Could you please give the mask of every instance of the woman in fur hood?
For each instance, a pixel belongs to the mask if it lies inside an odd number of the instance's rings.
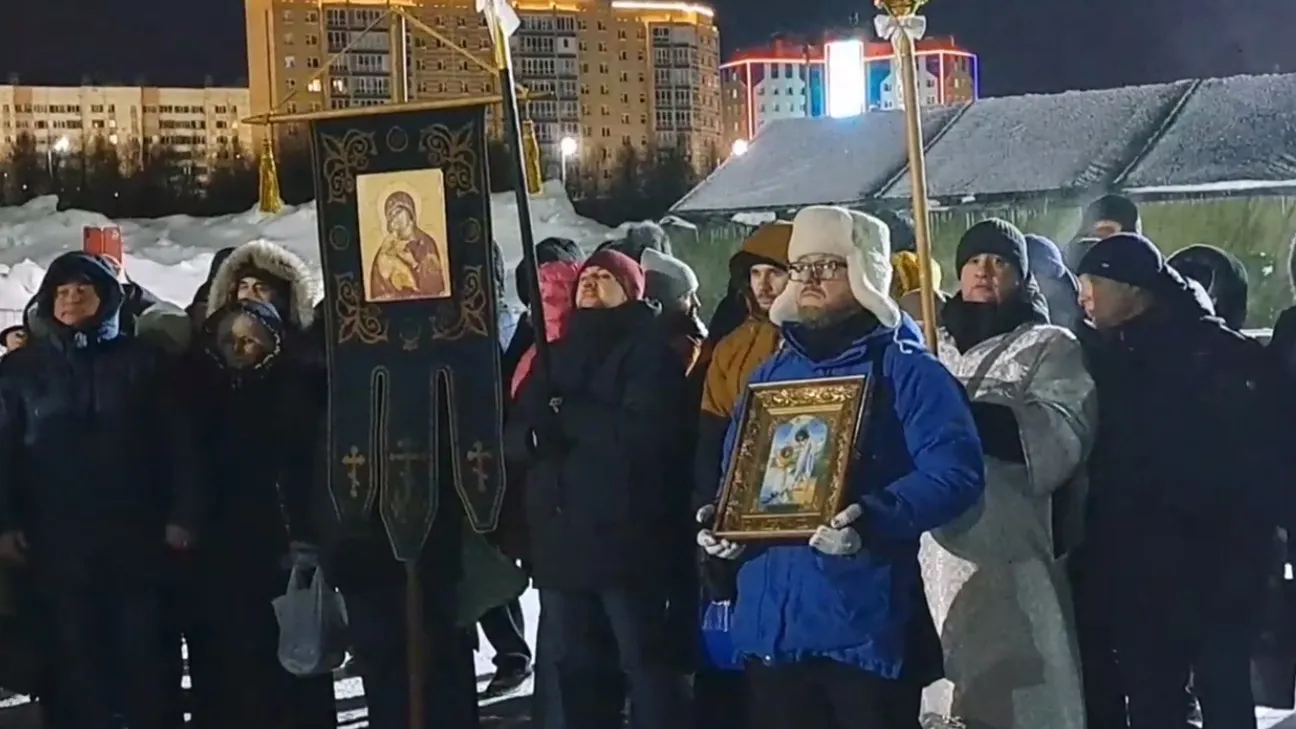
[[[284,556],[316,542],[312,506],[316,427],[323,419],[317,387],[325,381],[306,330],[314,318],[313,276],[303,261],[283,247],[262,239],[235,248],[213,273],[204,319],[189,351],[186,393],[207,497],[202,527],[203,541],[189,561],[192,605],[189,610],[190,671],[194,684],[196,726],[217,728],[253,724],[280,729],[331,729],[335,724],[331,679],[293,679],[278,666],[275,657],[277,628],[269,600],[281,593],[288,576],[282,569]]]
[[[317,287],[311,270],[301,258],[277,243],[259,239],[244,244],[233,250],[217,268],[211,280],[206,307],[207,319],[233,301],[257,301],[271,306],[284,323],[284,354],[301,365],[315,383],[318,397],[323,401],[328,396],[322,342],[312,325],[316,317]]]

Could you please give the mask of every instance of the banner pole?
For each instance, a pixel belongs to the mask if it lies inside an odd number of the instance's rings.
[[[878,33],[892,42],[894,53],[894,65],[899,68],[901,78],[903,110],[905,118],[908,167],[911,184],[911,199],[914,222],[916,253],[919,259],[920,307],[924,337],[930,351],[936,352],[938,347],[936,299],[933,283],[929,209],[927,193],[924,142],[921,123],[921,103],[917,80],[915,43],[925,32],[925,19],[916,13],[927,0],[875,0],[875,5],[886,13],[878,17]]]
[[[405,605],[407,634],[407,654],[409,681],[408,691],[409,701],[409,729],[426,729],[427,705],[426,642],[424,627],[424,599],[419,571],[419,560],[412,560],[405,563],[406,585]]]
[[[493,37],[495,62],[502,101],[505,140],[510,150],[515,179],[514,189],[519,218],[519,228],[523,260],[522,265],[530,274],[527,278],[527,294],[531,304],[530,324],[535,334],[536,370],[541,387],[548,391],[550,387],[550,356],[542,307],[542,300],[531,215],[526,163],[524,157],[524,141],[512,66],[508,35],[493,6],[488,3],[485,9]],[[504,0],[488,0],[488,2],[504,2]]]

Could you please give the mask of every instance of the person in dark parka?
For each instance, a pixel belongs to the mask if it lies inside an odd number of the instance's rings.
[[[611,249],[629,257],[637,263],[641,263],[644,250],[651,249],[667,255],[674,255],[668,233],[660,224],[650,221],[626,224],[623,237],[605,242],[599,245],[597,250]]]
[[[1269,374],[1260,344],[1231,330],[1201,307],[1185,279],[1166,263],[1152,242],[1137,234],[1117,234],[1096,244],[1079,265],[1082,304],[1092,325],[1080,331],[1099,397],[1100,426],[1089,464],[1089,498],[1086,542],[1074,557],[1073,580],[1090,726],[1125,726],[1152,729],[1185,725],[1184,688],[1193,670],[1206,727],[1252,726],[1255,718],[1246,665],[1265,576],[1264,557],[1274,503],[1266,488],[1276,463],[1274,446],[1264,435],[1271,414],[1261,390]],[[1241,657],[1239,662],[1219,659],[1227,654]]]
[[[1271,615],[1262,638],[1257,677],[1257,699],[1262,705],[1277,708],[1292,708],[1295,703],[1291,689],[1296,675],[1296,582],[1284,579],[1285,565],[1296,562],[1293,545],[1296,540],[1296,503],[1288,503],[1280,510],[1285,538],[1275,552],[1272,562]],[[1280,313],[1273,327],[1267,349],[1276,371],[1276,379],[1271,389],[1289,424],[1296,415],[1296,306],[1290,306]],[[1287,264],[1288,283],[1296,293],[1296,238],[1289,245]],[[1296,471],[1296,463],[1289,463],[1283,472],[1290,473]],[[1293,432],[1293,425],[1284,425],[1282,432]]]
[[[160,305],[167,306],[157,296],[142,286],[130,280],[122,268],[122,264],[113,257],[99,254],[86,254],[95,256],[110,272],[118,281],[122,289],[122,302],[118,315],[118,328],[124,335],[131,336],[135,334],[138,319],[149,309]],[[30,314],[34,312],[37,306],[37,301],[34,297],[25,310],[24,325],[29,327],[34,326],[39,327],[45,322],[38,317],[33,323],[30,319]]]
[[[525,616],[519,600],[515,598],[502,605],[487,610],[479,620],[481,630],[495,651],[493,660],[497,671],[481,694],[485,698],[493,698],[509,694],[519,689],[532,674],[532,652],[525,639]],[[502,252],[497,243],[492,241],[492,265],[496,300],[497,324],[501,353],[506,352],[509,344],[516,338],[521,319],[509,306],[505,296],[505,271]],[[502,374],[502,383],[510,383],[518,362],[512,362]],[[522,280],[525,262],[517,268],[516,275]]]
[[[625,675],[637,726],[643,729],[688,729],[684,679],[672,656],[666,609],[675,565],[663,556],[679,552],[667,542],[678,533],[672,504],[686,504],[688,478],[679,478],[679,438],[689,415],[683,406],[684,370],[663,329],[654,325],[658,311],[644,301],[644,275],[640,266],[624,254],[604,249],[588,258],[578,280],[573,311],[564,337],[552,344],[550,388],[532,376],[523,386],[505,429],[506,458],[527,467],[526,500],[534,581],[541,598],[540,652],[552,657],[567,729],[603,729],[621,724],[620,675]]]
[[[217,251],[213,256],[206,279],[197,289],[190,304],[186,309],[194,323],[195,328],[200,328],[208,315],[207,306],[212,282],[221,266],[230,255],[235,251],[235,247],[226,247]]]
[[[172,718],[162,620],[162,575],[168,550],[190,549],[200,506],[184,420],[173,405],[175,374],[161,351],[121,332],[122,285],[100,257],[73,251],[52,262],[38,292],[32,317],[39,332],[28,346],[6,357],[0,396],[0,557],[29,565],[54,673],[49,691],[41,691],[49,727],[81,729],[119,726],[118,715],[134,729],[162,729]]]
[[[1072,330],[1081,324],[1083,317],[1078,301],[1079,286],[1075,277],[1065,266],[1061,252],[1051,240],[1040,235],[1026,234],[1025,239],[1027,244],[1029,268],[1048,304],[1050,323]]]
[[[197,605],[189,641],[190,667],[198,703],[194,710],[194,726],[213,729],[256,725],[281,729],[317,729],[336,726],[332,676],[296,678],[280,667],[277,656],[278,627],[271,601],[285,590],[289,553],[317,543],[311,512],[315,441],[322,415],[302,361],[287,351],[284,322],[273,307],[254,300],[234,300],[207,319],[191,359],[187,391],[196,434],[207,505],[200,530],[204,538],[191,557]]]
[[[0,331],[0,344],[4,349],[6,353],[12,352],[22,348],[27,343],[28,335],[26,328],[20,324],[7,327]]]
[[[1138,205],[1128,198],[1118,194],[1106,194],[1091,202],[1085,209],[1080,227],[1075,236],[1063,251],[1065,265],[1074,272],[1084,256],[1099,240],[1122,232],[1135,233],[1142,233],[1141,217]]]
[[[531,321],[533,304],[529,300],[532,274],[524,260],[515,269],[516,290],[518,298],[527,309],[518,320],[512,337],[505,349],[501,364],[502,374],[505,382],[511,382],[512,376],[522,356],[535,342],[535,333]],[[565,238],[549,237],[536,244],[536,257],[537,265],[555,261],[578,263],[585,259],[580,247],[573,241]]]
[[[1169,257],[1167,262],[1184,277],[1200,284],[1210,300],[1216,315],[1221,318],[1228,327],[1240,331],[1246,324],[1249,281],[1245,267],[1240,260],[1226,251],[1210,245],[1198,244],[1181,249]]]

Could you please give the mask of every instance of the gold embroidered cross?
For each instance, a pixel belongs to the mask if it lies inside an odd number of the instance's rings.
[[[346,456],[341,459],[341,463],[346,469],[348,479],[350,483],[350,494],[353,499],[358,497],[361,484],[359,476],[359,469],[363,467],[367,462],[366,458],[359,450],[357,446],[351,446]]]
[[[429,460],[429,455],[411,450],[413,444],[410,439],[401,439],[396,442],[397,450],[389,453],[388,460],[394,464],[398,464],[397,473],[402,483],[402,487],[392,497],[392,508],[395,515],[400,516],[412,496],[414,485],[414,464]]]
[[[472,471],[477,480],[477,490],[482,493],[486,493],[489,480],[489,475],[487,468],[493,457],[492,453],[486,449],[481,441],[477,441],[467,455],[467,459],[472,465]]]

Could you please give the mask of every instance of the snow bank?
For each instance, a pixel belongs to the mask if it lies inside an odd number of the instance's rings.
[[[124,238],[127,270],[131,278],[163,299],[185,306],[205,278],[213,256],[218,249],[261,238],[282,244],[317,268],[319,260],[315,205],[287,206],[275,216],[255,211],[203,219],[180,215],[156,219],[130,219],[113,221],[100,214],[78,210],[57,211],[57,198],[45,195],[19,207],[0,207],[0,311],[20,311],[36,290],[50,261],[66,251],[81,249],[84,226],[119,225]],[[536,240],[552,236],[571,238],[588,250],[609,237],[612,230],[576,214],[560,183],[550,182],[542,194],[531,199],[531,219]],[[491,196],[492,231],[503,252],[506,268],[510,271],[522,260],[516,201],[512,191]],[[505,276],[509,295],[513,296],[514,276]]]

